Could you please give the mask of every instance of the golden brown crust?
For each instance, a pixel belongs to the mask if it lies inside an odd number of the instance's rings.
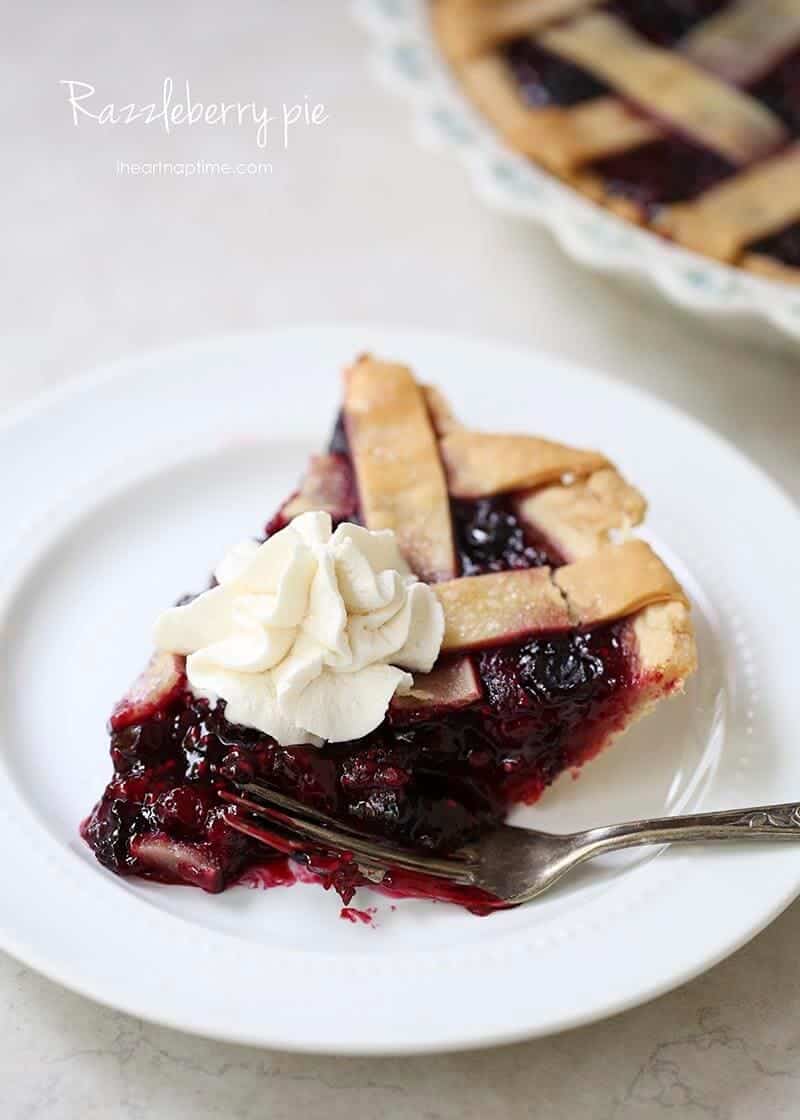
[[[582,450],[533,436],[482,433],[461,428],[447,433],[440,443],[442,457],[445,465],[451,494],[456,497],[473,498],[541,486],[561,479],[567,475],[581,477],[608,465],[608,461],[600,452]]]
[[[684,591],[672,573],[645,541],[633,538],[617,546],[603,549],[583,559],[556,569],[552,580],[565,596],[573,626],[587,628],[631,615],[653,603],[676,600],[688,605]]]
[[[697,653],[689,609],[684,602],[676,600],[665,603],[650,605],[639,612],[632,620],[632,631],[635,641],[635,652],[640,678],[649,680],[669,689],[681,683],[694,672],[697,666]]]
[[[344,412],[365,524],[371,529],[393,529],[408,563],[421,579],[432,582],[452,576],[456,570],[448,491],[435,436],[423,394],[407,367],[364,356],[346,372]]]
[[[795,0],[734,0],[700,23],[681,40],[681,53],[706,69],[739,86],[744,86],[766,73],[770,66],[780,58],[787,56],[800,40],[800,4]]]
[[[637,489],[629,484],[612,466],[595,472],[568,485],[547,486],[519,496],[515,502],[516,512],[521,521],[542,533],[568,561],[580,559],[610,544],[614,532],[626,534],[643,520],[646,510],[646,501]]]
[[[552,580],[550,568],[533,568],[519,571],[507,571],[457,579],[437,584],[434,590],[444,610],[445,628],[442,652],[463,651],[512,642],[535,632],[562,631],[571,628],[572,622],[564,599]]]
[[[422,388],[428,409],[437,437],[441,438],[448,433],[463,427],[454,414],[447,399],[436,386],[423,384]]]

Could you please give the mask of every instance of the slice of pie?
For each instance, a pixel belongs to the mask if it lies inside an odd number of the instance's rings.
[[[156,627],[157,654],[110,716],[113,778],[81,831],[101,863],[117,873],[220,890],[256,867],[262,881],[288,882],[300,867],[348,897],[362,880],[351,860],[333,855],[274,853],[229,827],[221,794],[254,777],[343,821],[418,849],[447,851],[499,823],[513,803],[534,802],[562,771],[578,769],[663,698],[679,690],[695,668],[696,652],[687,599],[680,585],[647,543],[630,534],[645,513],[645,501],[604,455],[525,435],[485,434],[460,425],[437,390],[418,383],[408,368],[364,356],[345,372],[343,406],[327,453],[313,458],[305,478],[258,539],[233,548],[216,570],[211,589],[162,613]],[[437,890],[388,876],[383,887],[429,894]]]
[[[623,217],[653,229],[702,254],[792,283],[800,280],[800,0],[568,0],[431,0],[432,22],[438,42],[466,92],[512,147]]]

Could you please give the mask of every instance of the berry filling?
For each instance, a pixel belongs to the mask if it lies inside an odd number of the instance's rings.
[[[264,864],[266,848],[228,828],[219,792],[256,778],[329,815],[424,851],[448,851],[502,820],[510,804],[534,801],[563,769],[579,766],[625,718],[634,673],[626,649],[626,624],[622,622],[587,633],[539,639],[481,653],[476,661],[485,696],[476,706],[438,719],[404,724],[388,719],[365,739],[323,747],[282,748],[257,732],[228,723],[222,702],[214,707],[187,692],[167,700],[164,709],[111,733],[111,755],[116,774],[81,831],[100,862],[114,872],[171,882],[187,882],[216,893],[254,865]],[[356,867],[295,856],[307,869],[340,892],[346,903],[360,881]]]
[[[505,56],[527,102],[533,107],[554,106],[568,107],[611,93],[609,87],[577,65],[563,59],[540,46],[531,37],[521,37],[510,42],[505,49]]]
[[[486,573],[545,566],[558,566],[564,562],[557,550],[539,534],[521,524],[508,498],[499,496],[475,501],[451,500],[454,533],[462,576],[468,576]]]
[[[695,26],[713,15],[724,6],[727,0],[613,0],[608,9],[613,13],[623,19],[641,35],[658,46],[671,47]]]
[[[777,233],[749,246],[747,251],[774,257],[789,266],[800,268],[800,221]]]
[[[787,55],[764,76],[750,87],[749,92],[772,110],[796,134],[800,129],[800,50],[795,50]]]
[[[635,203],[646,215],[652,215],[660,206],[692,199],[714,186],[733,173],[734,169],[723,157],[678,136],[670,136],[592,163],[592,171],[601,176],[608,191],[612,194]]]
[[[296,851],[276,837],[272,850],[226,825],[229,809],[219,794],[256,778],[331,816],[423,851],[449,851],[501,821],[512,803],[535,801],[558,774],[587,760],[626,721],[637,673],[627,650],[625,621],[587,632],[535,639],[481,652],[474,659],[480,698],[466,708],[422,714],[394,706],[378,729],[358,740],[319,748],[284,748],[259,732],[227,722],[224,702],[213,706],[187,691],[178,660],[156,658],[132,691],[133,699],[116,707],[111,724],[112,780],[81,830],[103,866],[119,874],[194,885],[213,893],[238,880],[274,885],[309,877],[338,892],[346,904],[364,879],[347,855]],[[453,524],[464,574],[561,564],[557,550],[522,527],[505,498],[453,502]],[[391,872],[379,888],[395,896],[409,895],[452,900],[482,913],[493,907],[486,895],[405,873]],[[153,685],[146,704],[138,698],[148,680]],[[280,514],[269,526],[271,532],[282,526]],[[340,435],[337,455],[347,454]]]

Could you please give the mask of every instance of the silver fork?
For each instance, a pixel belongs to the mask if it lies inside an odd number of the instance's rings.
[[[360,831],[254,781],[240,786],[243,796],[223,792],[221,796],[236,808],[227,818],[231,827],[284,852],[316,850],[350,853],[367,878],[378,882],[382,873],[397,868],[443,879],[460,886],[476,888],[511,906],[537,897],[580,864],[602,854],[641,845],[716,841],[757,837],[800,839],[800,802],[635,821],[566,834],[555,834],[501,824],[478,840],[444,856],[429,855]]]

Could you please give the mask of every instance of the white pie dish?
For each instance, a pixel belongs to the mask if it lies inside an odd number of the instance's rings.
[[[800,286],[769,280],[689,251],[614,215],[508,148],[474,108],[453,79],[433,37],[428,14],[428,0],[353,0],[352,10],[358,22],[370,34],[372,71],[385,85],[408,99],[413,109],[416,134],[423,144],[436,146],[457,156],[464,163],[476,192],[489,206],[547,227],[568,254],[583,265],[631,284],[661,293],[674,304],[735,335],[762,342],[792,342],[800,339]]]

